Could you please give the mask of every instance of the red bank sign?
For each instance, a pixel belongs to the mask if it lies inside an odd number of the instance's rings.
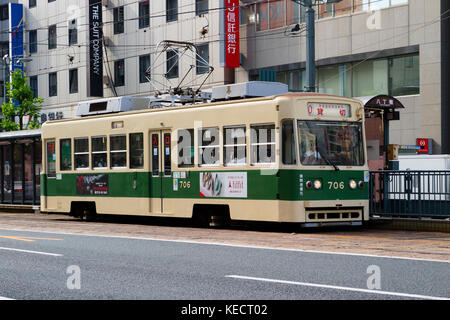
[[[225,67],[232,68],[238,68],[240,65],[239,38],[239,0],[225,0],[225,8],[224,12],[225,16],[224,18],[225,24]]]
[[[431,139],[423,138],[417,138],[416,141],[416,145],[422,148],[420,149],[419,150],[418,148],[417,153],[430,154],[431,154],[430,149]]]

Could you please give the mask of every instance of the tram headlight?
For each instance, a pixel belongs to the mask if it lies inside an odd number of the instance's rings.
[[[356,189],[357,185],[356,181],[352,179],[352,180],[349,181],[349,187],[352,189]]]
[[[312,188],[313,185],[311,181],[307,181],[306,184],[306,188],[308,189]]]
[[[363,181],[359,181],[358,184],[358,186],[361,190],[364,186],[364,182]]]
[[[321,189],[322,184],[320,180],[315,180],[314,183],[314,188],[317,190]]]

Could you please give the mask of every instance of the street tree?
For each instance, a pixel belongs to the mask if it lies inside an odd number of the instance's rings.
[[[43,98],[38,97],[34,97],[34,92],[28,84],[28,79],[21,70],[15,70],[11,76],[11,81],[6,83],[7,90],[5,100],[1,107],[2,117],[0,124],[5,131],[11,131],[27,129],[35,129],[40,127],[40,123],[37,120],[41,110],[43,101]],[[24,129],[23,118],[28,116],[29,119]],[[18,124],[16,121],[16,116],[19,120]]]

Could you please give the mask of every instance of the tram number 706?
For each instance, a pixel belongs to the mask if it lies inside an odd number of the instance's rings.
[[[328,184],[329,186],[329,190],[334,189],[341,189],[341,190],[345,188],[344,182],[343,181],[339,182],[336,181],[332,182],[334,181],[329,181]]]

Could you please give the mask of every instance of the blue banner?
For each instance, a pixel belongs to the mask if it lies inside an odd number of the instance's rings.
[[[24,36],[23,27],[24,23],[23,8],[22,4],[13,3],[9,3],[9,10],[10,44],[9,56],[10,60],[10,71],[13,72],[18,69],[23,70],[23,63],[18,60],[24,57]]]

